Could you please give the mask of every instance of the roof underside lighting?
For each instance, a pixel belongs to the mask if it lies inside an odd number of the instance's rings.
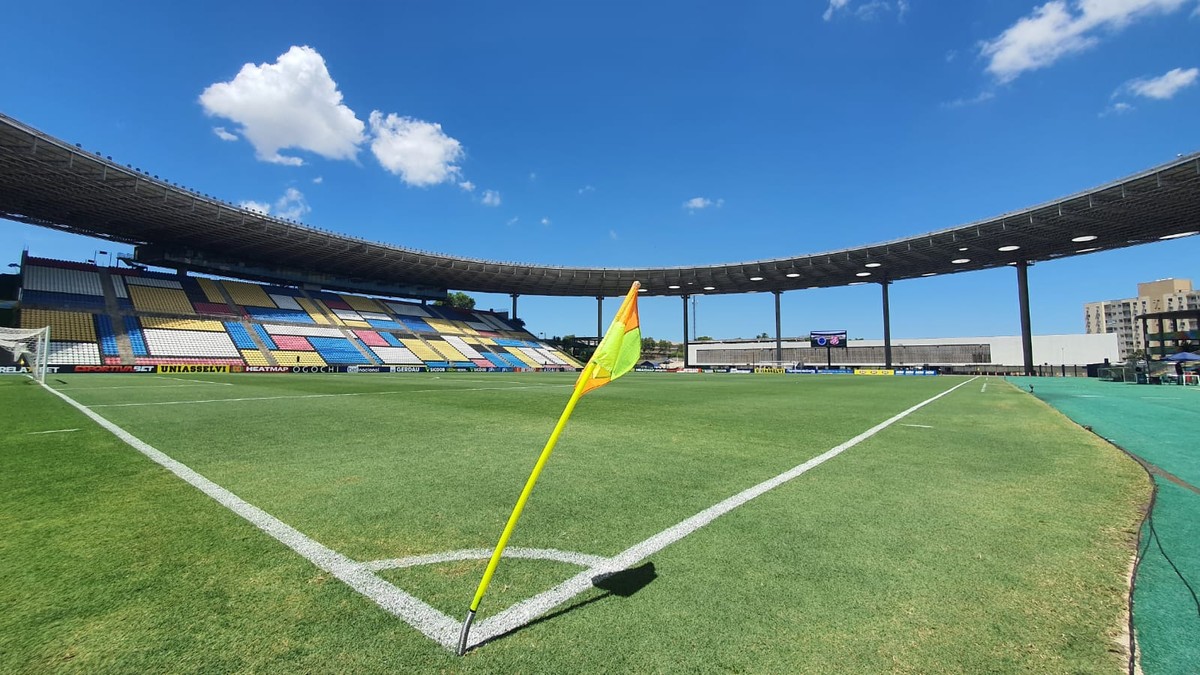
[[[966,246],[958,248],[958,251],[963,252],[967,251],[968,249],[968,247],[964,247]]]
[[[874,262],[869,262],[864,265],[865,267],[870,268],[875,268],[879,267],[883,264],[882,263]]]
[[[755,277],[750,277],[750,281],[756,282],[764,280],[763,279],[763,277],[759,276],[753,276]]]
[[[788,278],[797,278],[801,276],[799,273],[793,272],[786,274],[787,279]]]
[[[862,285],[868,282],[861,281],[857,281],[855,282],[850,282],[849,285],[852,286]]]
[[[1098,247],[1087,248],[1081,249],[1076,251],[1077,254],[1087,253],[1099,250],[1101,249]]]
[[[1200,234],[1200,231],[1195,230],[1177,233],[1176,233],[1159,237],[1160,240],[1167,240],[1179,238]]]
[[[871,276],[871,272],[859,272],[855,274],[858,277],[866,277]]]
[[[1081,243],[1095,240],[1098,237],[1095,235],[1084,235],[1080,236],[1074,237],[1070,240],[1075,243]]]
[[[1014,251],[1020,249],[1020,246],[1016,245],[1006,245],[998,248],[997,250],[1001,252],[1009,252]]]
[[[680,288],[680,286],[676,284],[677,285],[669,285],[668,288],[672,290],[676,290]]]
[[[938,273],[934,272],[929,272],[919,275],[922,277],[929,277],[934,276]]]
[[[713,286],[707,286],[703,287],[703,290],[707,291],[711,291],[715,290],[715,287]]]
[[[970,262],[970,258],[956,258],[951,261],[952,264],[964,264]]]

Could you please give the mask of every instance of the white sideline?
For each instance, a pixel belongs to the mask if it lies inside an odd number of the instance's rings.
[[[455,642],[459,626],[454,620],[378,577],[364,566],[321,544],[189,468],[146,443],[64,394],[44,384],[46,389],[62,399],[126,443],[310,561],[376,603],[385,610],[402,619],[434,641],[450,649]]]
[[[490,550],[474,549],[359,563],[319,543],[144,442],[58,390],[42,383],[43,387],[140,452],[335,577],[448,650],[455,651],[461,623],[375,575],[375,571],[448,561],[487,558]],[[925,406],[975,380],[975,376],[897,414],[845,442],[785,472],[745,490],[609,558],[545,549],[514,548],[508,556],[554,560],[585,566],[585,570],[549,590],[514,605],[478,623],[468,645],[469,649],[515,630],[593,587],[594,577],[624,570],[701,528],[726,513],[799,476],[855,446]],[[452,391],[528,388],[524,387],[492,387]],[[270,398],[312,398],[306,396]]]

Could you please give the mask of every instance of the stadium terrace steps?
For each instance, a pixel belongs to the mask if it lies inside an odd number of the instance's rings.
[[[26,258],[18,317],[23,327],[51,326],[52,363],[128,365],[168,364],[293,365],[311,366],[375,364],[464,368],[517,368],[564,367],[573,361],[492,314],[369,297],[133,269],[101,268],[91,265]]]

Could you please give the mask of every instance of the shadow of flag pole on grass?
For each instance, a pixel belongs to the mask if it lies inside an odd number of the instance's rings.
[[[574,390],[531,473],[522,491],[494,550],[472,601],[460,633],[457,653],[460,657],[466,652],[470,629],[481,601],[489,585],[504,550],[537,480],[576,404],[582,395],[606,384],[632,370],[641,354],[641,337],[637,301],[640,284],[634,281],[603,339],[577,380]]]

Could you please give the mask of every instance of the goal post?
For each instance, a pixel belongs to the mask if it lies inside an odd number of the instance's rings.
[[[0,351],[9,356],[15,365],[28,367],[29,371],[29,376],[40,383],[44,382],[50,347],[50,326],[34,329],[0,328]]]

